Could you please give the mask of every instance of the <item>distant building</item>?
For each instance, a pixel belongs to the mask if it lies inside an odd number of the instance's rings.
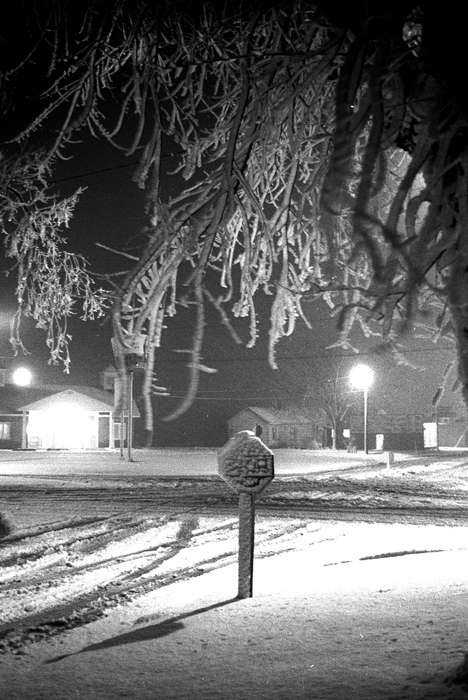
[[[326,426],[320,416],[313,413],[293,408],[282,409],[259,407],[247,407],[234,415],[228,422],[228,431],[230,437],[240,430],[251,430],[259,436],[268,447],[275,448],[287,447],[294,448],[315,448],[322,447],[326,440]]]
[[[463,447],[467,445],[466,435],[467,429],[466,418],[463,411],[459,413],[452,407],[442,406],[436,411],[430,408],[421,413],[384,411],[373,413],[369,410],[368,427],[368,445],[370,449],[414,451],[426,448],[445,447]],[[355,413],[349,420],[351,434],[358,449],[363,449],[363,414]]]
[[[426,367],[421,371],[401,367],[393,368],[391,372],[381,373],[375,386],[369,391],[368,412],[368,449],[399,450],[408,451],[439,447],[463,447],[467,445],[467,413],[456,378],[456,367],[447,365],[445,370],[428,361]],[[354,442],[360,450],[363,446],[363,409],[362,402],[358,401],[349,416],[347,422]]]
[[[20,387],[9,384],[8,379],[0,389],[0,448],[43,449],[87,449],[112,448],[120,446],[120,428],[122,412],[115,413],[114,393],[93,387],[69,385],[52,385]],[[133,405],[133,418],[137,419],[140,415],[137,406]],[[125,409],[123,415],[125,424],[127,420],[127,413]],[[107,380],[109,373],[104,372]]]

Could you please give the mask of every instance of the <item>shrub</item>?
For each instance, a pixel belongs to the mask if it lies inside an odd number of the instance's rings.
[[[12,527],[10,523],[6,517],[2,514],[0,512],[0,539],[4,538],[12,532]]]

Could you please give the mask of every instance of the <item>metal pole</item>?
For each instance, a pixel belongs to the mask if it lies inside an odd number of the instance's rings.
[[[108,445],[109,449],[113,448],[115,447],[114,428],[114,424],[113,415],[110,411],[109,416],[109,443]]]
[[[364,389],[364,449],[366,454],[368,454],[368,393],[367,389]]]
[[[253,593],[253,573],[254,551],[255,502],[255,495],[250,493],[239,492],[239,548],[238,571],[238,598],[245,598],[252,597]]]
[[[120,459],[123,460],[124,458],[124,443],[125,437],[124,422],[125,418],[123,398],[122,396],[122,405],[120,415],[120,428],[119,432],[120,452]]]
[[[133,461],[132,458],[132,429],[133,417],[132,413],[133,403],[133,372],[130,370],[128,378],[128,385],[127,414],[128,418],[127,429],[127,456],[129,462]]]

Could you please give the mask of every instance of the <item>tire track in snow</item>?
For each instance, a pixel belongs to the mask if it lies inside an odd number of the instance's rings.
[[[17,614],[0,626],[0,649],[20,652],[24,644],[84,624],[105,614],[105,610],[154,589],[234,562],[237,552],[237,496],[216,479],[145,480],[125,479],[125,486],[77,488],[63,479],[55,488],[5,487],[0,501],[21,510],[31,508],[41,525],[14,533],[0,543],[0,563],[4,568],[0,576],[12,575],[3,588],[5,594],[14,584]],[[468,524],[466,492],[425,482],[422,478],[382,478],[364,481],[351,478],[360,474],[355,469],[343,478],[336,475],[277,478],[257,501],[257,514],[285,520],[272,534],[258,527],[256,555],[261,558],[295,549],[294,539],[302,527],[290,524],[291,517],[304,520],[450,524]],[[146,531],[173,522],[175,530],[163,543],[141,546]],[[231,522],[198,528],[195,522],[203,516],[233,518]],[[57,520],[68,509],[80,510],[83,517]],[[40,523],[42,509],[53,514],[54,522]],[[48,539],[48,546],[57,549],[55,560],[43,553]],[[87,574],[90,580],[88,590],[81,583]],[[109,555],[113,543],[116,551]],[[98,507],[100,516],[93,515]],[[10,567],[4,567],[9,558]]]
[[[144,565],[131,571],[125,570],[114,576],[109,583],[96,586],[94,590],[30,614],[23,614],[0,626],[0,653],[10,651],[20,653],[24,645],[89,622],[105,614],[105,610],[172,582],[200,575],[207,571],[235,562],[237,554],[237,521],[231,521],[212,527],[199,528],[199,518],[193,516],[180,519],[175,539],[153,549],[161,551],[161,556]],[[290,548],[277,547],[274,552],[260,551],[265,543],[283,537],[289,538],[302,526],[285,523],[283,528],[269,536],[267,530],[259,532],[259,556],[264,557]],[[30,600],[34,595],[34,582],[22,581],[21,593],[24,598]],[[171,560],[188,551],[192,561],[170,567]],[[220,552],[211,557],[213,540],[219,540]],[[77,572],[68,571],[68,577],[73,579]],[[161,571],[165,564],[170,566],[165,571]],[[132,557],[131,552],[127,557],[130,564]],[[102,566],[109,566],[106,560]],[[56,583],[53,579],[47,585]],[[89,570],[93,567],[83,567]]]
[[[91,554],[100,550],[108,544],[116,544],[149,528],[148,517],[142,517],[138,519],[118,516],[113,518],[100,519],[95,521],[96,528],[92,529],[88,520],[79,526],[69,523],[67,528],[62,526],[58,532],[48,529],[46,533],[41,530],[36,534],[28,533],[25,537],[5,538],[0,549],[0,566],[2,570],[0,574],[0,591],[9,583],[1,581],[8,575],[8,568],[18,564],[18,560],[22,560],[25,568],[30,564],[34,564],[40,577],[41,565],[41,560],[55,553],[59,553],[65,562],[70,556]],[[153,519],[155,527],[167,522],[168,515]],[[16,546],[12,545],[16,539]]]

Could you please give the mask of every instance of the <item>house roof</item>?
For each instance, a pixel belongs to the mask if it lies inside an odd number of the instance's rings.
[[[18,387],[11,384],[0,388],[0,414],[10,414],[24,411],[45,409],[49,406],[52,398],[56,401],[65,403],[78,397],[84,408],[90,411],[114,411],[114,396],[112,392],[93,387],[78,385],[48,385],[25,387]],[[134,404],[133,413],[134,417],[139,417],[139,412]]]
[[[314,422],[315,416],[313,412],[308,412],[293,408],[287,408],[281,409],[261,407],[249,406],[246,410],[252,411],[262,420],[267,423],[272,425],[291,424],[309,424]],[[242,413],[243,411],[238,412]]]
[[[45,410],[54,405],[64,405],[71,402],[79,402],[82,409],[90,411],[113,411],[113,398],[111,394],[107,396],[90,396],[90,391],[78,391],[71,387],[62,391],[53,393],[20,406],[21,410],[31,411],[38,410]],[[100,392],[100,394],[105,394],[105,392]]]

